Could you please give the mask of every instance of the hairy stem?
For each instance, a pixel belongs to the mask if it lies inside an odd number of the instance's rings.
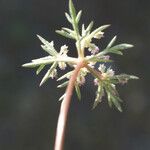
[[[60,112],[59,114],[57,127],[56,134],[54,149],[55,150],[63,150],[64,145],[65,133],[66,124],[67,120],[68,112],[70,104],[73,91],[75,82],[79,72],[82,67],[84,67],[85,64],[83,60],[82,62],[81,59],[77,64],[77,65],[74,70],[72,75],[69,81],[69,83],[67,87],[66,91],[65,95],[66,94],[61,104]]]

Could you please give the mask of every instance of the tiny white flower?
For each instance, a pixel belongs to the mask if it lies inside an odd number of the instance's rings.
[[[62,46],[61,47],[59,54],[60,55],[66,57],[68,52],[68,46],[64,45]],[[65,70],[66,66],[67,66],[65,62],[59,62],[58,65],[61,70]]]
[[[113,69],[108,68],[106,74],[107,72],[107,76],[110,77],[114,76],[115,73]]]
[[[86,38],[82,40],[81,43],[81,47],[82,49],[87,48],[90,46],[91,42],[91,38]]]
[[[59,54],[63,56],[67,56],[68,50],[68,46],[64,45],[62,47],[61,45],[60,53]]]
[[[96,44],[90,43],[88,50],[94,55],[99,52],[99,50],[98,46],[94,45]]]
[[[94,36],[95,39],[100,39],[104,36],[104,32],[100,32],[102,31],[99,32],[96,34]]]
[[[67,66],[65,62],[59,62],[58,65],[61,70],[65,70],[66,66]]]
[[[96,62],[90,62],[88,65],[92,68],[94,69]]]
[[[50,75],[50,76],[53,80],[57,75],[57,70],[55,68]]]
[[[103,73],[105,73],[106,70],[106,66],[104,64],[100,64],[98,70]]]

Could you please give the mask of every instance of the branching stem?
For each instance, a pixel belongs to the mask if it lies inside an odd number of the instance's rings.
[[[69,81],[69,83],[66,90],[66,94],[61,104],[60,112],[59,114],[57,127],[56,134],[54,150],[63,150],[64,144],[65,135],[65,131],[67,119],[69,108],[70,104],[73,91],[75,82],[79,72],[81,68],[85,66],[85,64],[84,60],[79,60],[76,67],[75,66],[75,70],[74,70],[72,75]]]

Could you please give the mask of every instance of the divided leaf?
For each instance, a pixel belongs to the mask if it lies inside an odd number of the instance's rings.
[[[123,44],[120,44],[112,47],[106,50],[108,51],[108,52],[117,54],[122,55],[122,53],[123,55],[122,50],[128,49],[133,47],[133,45],[129,44],[125,44],[127,43]]]
[[[81,18],[82,12],[82,11],[83,10],[80,10],[77,15],[76,17],[76,21],[78,24]]]
[[[102,100],[103,95],[104,97],[104,89],[101,83],[98,87],[98,89],[96,93],[96,97],[93,105],[93,110]]]
[[[108,84],[110,85],[105,85],[105,89],[107,94],[108,102],[108,103],[111,108],[113,103],[115,107],[121,112],[122,112],[122,109],[120,103],[121,102],[123,101],[119,98],[119,95],[116,89],[112,83],[112,85]]]
[[[58,34],[63,36],[67,38],[74,39],[75,39],[74,36],[73,36],[67,32],[63,30],[56,30],[56,34],[57,32]]]
[[[108,49],[108,48],[112,47],[115,42],[117,38],[117,36],[114,36],[113,38],[107,46],[106,48]]]
[[[57,52],[54,48],[54,42],[53,41],[49,43],[48,41],[41,37],[42,36],[37,35],[37,36],[44,45],[41,45],[42,49],[46,51],[48,53],[53,56],[57,55]]]
[[[41,64],[43,65],[40,65],[36,72],[37,75],[44,69],[45,65]]]
[[[72,24],[72,20],[69,14],[67,13],[65,13],[65,15],[68,21]]]
[[[51,74],[57,66],[57,63],[53,63],[53,64],[47,72],[43,78],[40,84],[40,86],[44,84],[50,77]]]
[[[69,11],[72,19],[75,20],[76,18],[76,11],[73,3],[72,0],[69,0]]]

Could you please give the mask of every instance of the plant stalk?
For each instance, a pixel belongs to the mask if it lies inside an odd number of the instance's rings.
[[[79,61],[76,66],[70,79],[69,78],[69,83],[67,87],[66,91],[65,95],[66,94],[61,104],[60,112],[59,114],[57,126],[56,132],[56,136],[55,141],[54,150],[63,150],[64,145],[65,133],[67,118],[70,104],[72,95],[73,93],[74,85],[79,72],[82,67],[84,67],[85,64],[83,60],[79,60]]]

